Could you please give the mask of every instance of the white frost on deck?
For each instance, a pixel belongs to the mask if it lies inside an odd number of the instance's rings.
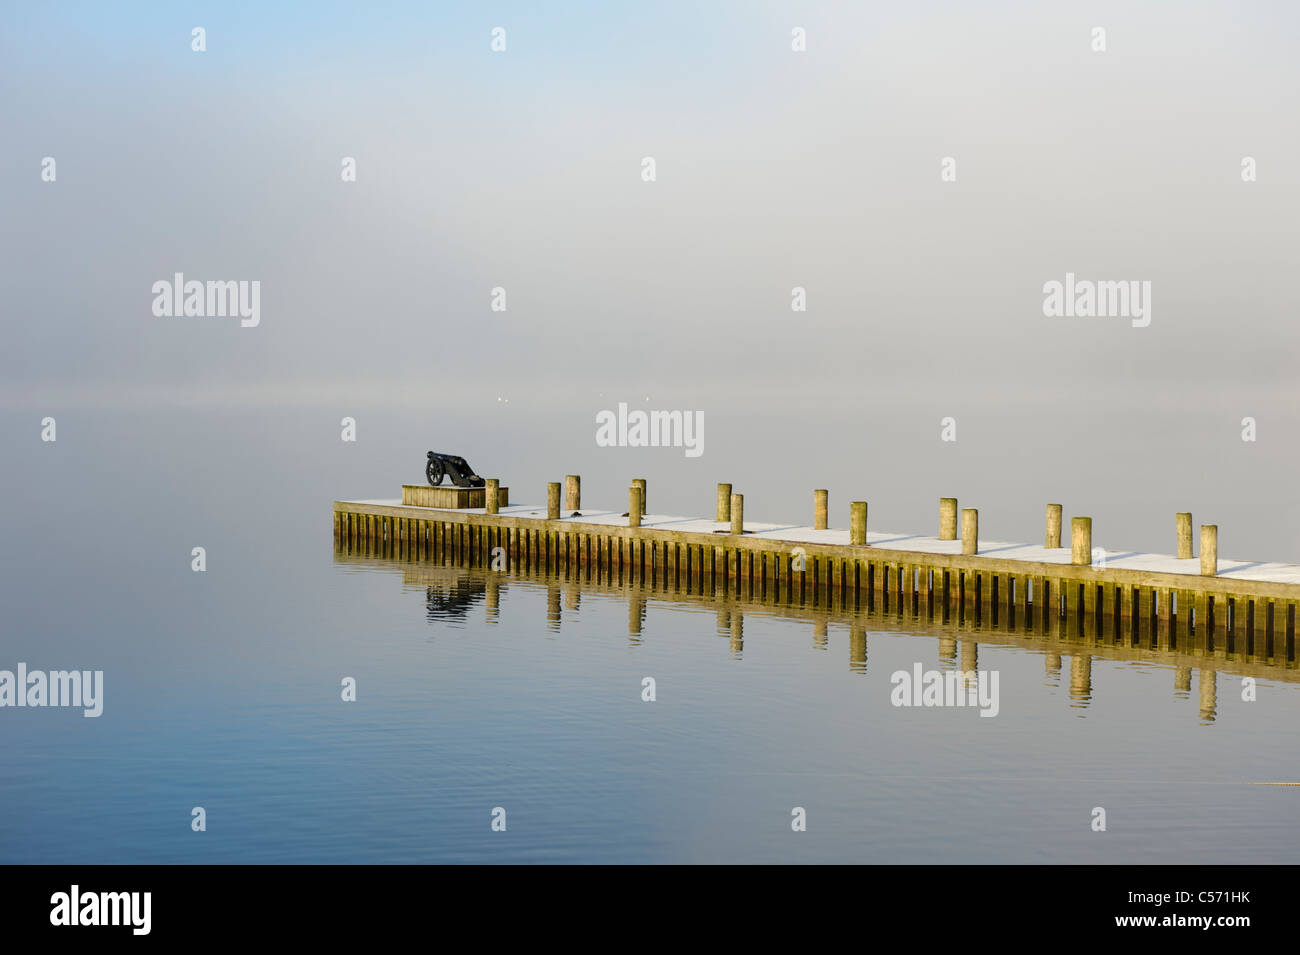
[[[1108,550],[1105,559],[1108,568],[1200,576],[1200,558],[1180,559],[1173,556]],[[848,529],[817,530],[811,527],[745,521],[746,536],[796,543],[849,545]],[[1219,558],[1219,577],[1300,585],[1300,565]],[[1070,546],[1050,549],[1043,546],[993,541],[982,541],[977,556],[1041,563],[1071,564]],[[868,545],[908,552],[944,555],[960,555],[961,540],[946,541],[924,536],[870,531],[867,536]],[[642,527],[697,533],[729,532],[730,523],[687,517],[649,514],[642,517]],[[625,512],[583,509],[580,517],[571,517],[561,512],[560,521],[626,527]],[[400,499],[342,502],[347,503],[389,506],[455,513],[486,514],[485,508],[439,509],[403,505]],[[500,508],[499,513],[508,516],[546,518],[545,505],[519,505]]]

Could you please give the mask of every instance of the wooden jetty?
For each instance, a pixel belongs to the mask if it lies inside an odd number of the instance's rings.
[[[1069,547],[1061,546],[1062,506],[1048,505],[1043,546],[979,540],[976,509],[958,509],[956,498],[941,498],[937,537],[868,532],[866,502],[851,502],[849,529],[831,529],[826,491],[815,490],[812,527],[746,522],[742,495],[719,483],[714,520],[647,513],[645,481],[639,479],[629,488],[627,512],[582,508],[580,479],[572,475],[565,481],[563,510],[560,482],[548,484],[546,505],[511,505],[498,481],[488,480],[481,505],[433,507],[412,503],[427,487],[405,485],[402,499],[333,502],[335,548],[347,554],[381,554],[414,560],[445,559],[502,570],[535,568],[573,570],[590,578],[684,589],[687,593],[751,595],[790,603],[811,601],[869,610],[903,608],[928,618],[969,620],[995,625],[1006,619],[1045,628],[1073,619],[1085,630],[1146,633],[1174,648],[1193,634],[1209,645],[1237,646],[1255,658],[1284,665],[1295,660],[1296,607],[1300,600],[1300,566],[1218,559],[1216,526],[1202,526],[1200,555],[1193,556],[1191,514],[1176,514],[1177,556],[1093,552],[1090,517],[1073,517]]]

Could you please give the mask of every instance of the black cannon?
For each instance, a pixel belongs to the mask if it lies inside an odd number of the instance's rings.
[[[441,484],[445,475],[450,476],[454,485],[460,487],[481,487],[485,485],[485,480],[476,474],[463,457],[428,451],[427,456],[426,475],[430,485],[437,486]]]

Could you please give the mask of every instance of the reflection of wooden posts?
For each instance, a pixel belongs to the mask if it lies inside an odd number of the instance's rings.
[[[565,481],[565,510],[570,514],[575,511],[579,511],[581,506],[580,500],[581,496],[581,480],[579,475],[567,475]]]
[[[978,642],[972,638],[961,639],[960,648],[960,671],[965,674],[975,674],[978,669]]]
[[[1177,559],[1190,559],[1194,556],[1192,550],[1192,516],[1190,512],[1178,512],[1176,516],[1177,548]]]
[[[940,498],[940,521],[939,540],[956,540],[958,528],[958,500],[954,498]]]
[[[731,522],[730,531],[734,535],[743,535],[743,494],[733,493],[730,499]]]
[[[643,478],[633,479],[633,485],[640,488],[640,513],[643,517],[646,513],[647,480]]]
[[[1199,672],[1199,711],[1201,719],[1206,722],[1215,720],[1217,708],[1217,672],[1213,669],[1202,666]]]
[[[1190,695],[1191,685],[1192,671],[1191,667],[1185,666],[1176,666],[1175,671],[1174,688],[1176,693]]]
[[[552,630],[559,630],[561,619],[560,592],[559,588],[555,586],[548,586],[547,595],[547,614],[548,628]]]
[[[730,650],[735,656],[739,656],[743,651],[744,638],[743,633],[743,614],[738,608],[733,608],[730,613],[729,627],[730,631]]]
[[[1056,652],[1048,652],[1044,654],[1045,670],[1048,676],[1055,680],[1059,681],[1061,666],[1061,655]]]
[[[814,621],[814,646],[819,649],[826,649],[828,641],[828,630],[826,618],[819,618]]]
[[[486,582],[486,597],[485,602],[486,618],[488,622],[496,622],[499,615],[499,581],[493,576],[489,576]]]
[[[1063,508],[1061,504],[1047,504],[1046,523],[1045,548],[1061,548],[1061,539]]]
[[[1092,562],[1092,521],[1090,517],[1074,517],[1071,522],[1072,536],[1072,565],[1090,566]]]
[[[1217,576],[1218,551],[1217,546],[1217,525],[1201,525],[1201,575],[1206,576]]]
[[[1084,653],[1076,653],[1071,657],[1069,699],[1086,706],[1091,698],[1091,656]]]
[[[629,499],[628,526],[633,527],[637,527],[641,526],[642,507],[642,488],[633,484],[629,489]]]
[[[978,511],[974,508],[964,508],[962,512],[962,526],[961,551],[963,555],[974,555],[978,553]]]
[[[816,489],[814,492],[814,529],[828,529],[828,491],[825,489]]]
[[[639,643],[642,632],[645,615],[646,601],[642,596],[636,595],[629,600],[629,615],[628,622],[629,634],[632,643]]]
[[[558,519],[560,515],[560,488],[561,486],[559,482],[548,482],[547,487],[547,520],[554,520]]]
[[[867,665],[867,644],[865,628],[861,624],[853,623],[850,628],[850,639],[849,643],[850,655],[850,667],[851,671],[866,673]]]
[[[865,545],[867,532],[867,502],[850,502],[850,545]]]

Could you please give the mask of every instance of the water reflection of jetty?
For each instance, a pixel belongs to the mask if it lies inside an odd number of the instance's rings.
[[[1158,663],[1172,668],[1173,690],[1176,696],[1190,697],[1194,670],[1198,675],[1197,695],[1201,720],[1214,721],[1217,711],[1217,672],[1284,682],[1300,682],[1295,663],[1267,656],[1267,644],[1228,640],[1211,632],[1190,632],[1175,641],[1168,626],[1104,618],[1079,618],[1047,613],[990,616],[901,603],[850,599],[848,594],[795,593],[740,587],[702,587],[678,577],[657,578],[603,573],[593,564],[560,568],[518,564],[509,572],[491,569],[467,554],[421,555],[413,551],[395,558],[387,546],[366,553],[340,546],[334,553],[337,562],[401,571],[406,585],[425,588],[429,619],[462,619],[481,602],[488,622],[500,619],[500,592],[517,579],[545,589],[545,619],[548,629],[560,631],[566,613],[579,611],[584,594],[603,594],[628,602],[627,633],[630,645],[641,644],[650,605],[654,602],[712,610],[731,657],[743,660],[746,616],[770,616],[807,622],[813,648],[826,650],[830,625],[848,631],[848,666],[853,673],[866,674],[869,665],[868,634],[882,629],[937,638],[936,657],[942,667],[973,674],[980,668],[979,646],[1013,646],[1042,653],[1049,685],[1062,685],[1062,667],[1069,666],[1065,684],[1071,707],[1087,708],[1094,700],[1093,661]]]

